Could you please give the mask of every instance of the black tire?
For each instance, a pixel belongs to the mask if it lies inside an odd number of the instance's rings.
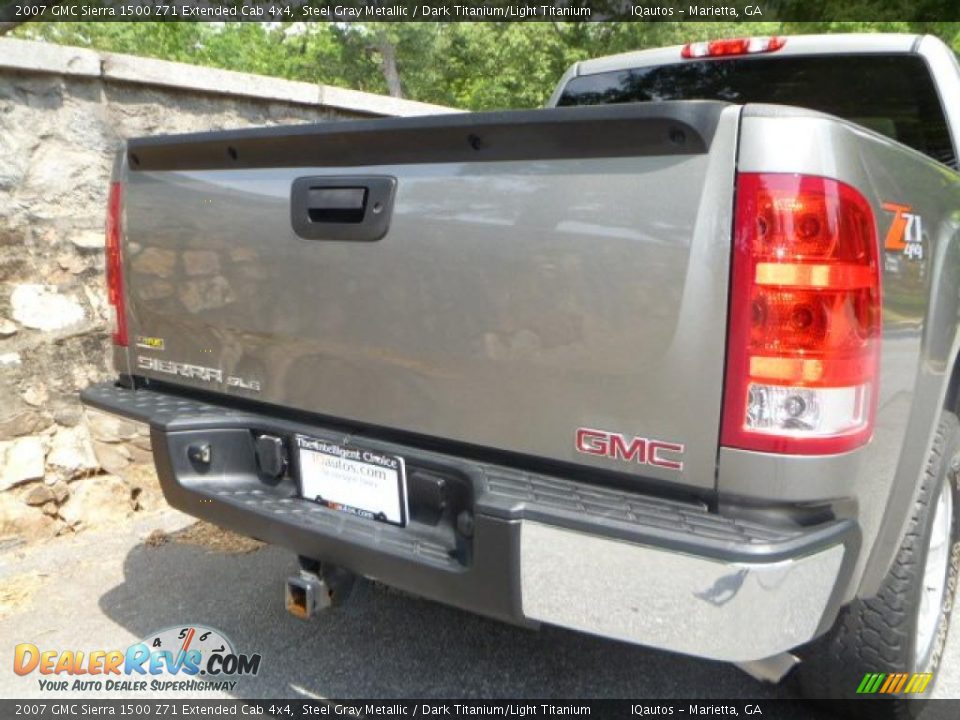
[[[801,694],[808,698],[827,699],[859,699],[865,701],[847,705],[847,709],[855,716],[875,718],[916,718],[926,705],[918,698],[929,698],[935,681],[947,635],[960,562],[958,474],[950,465],[960,450],[960,422],[954,414],[944,412],[940,420],[906,533],[895,560],[875,597],[855,601],[842,610],[835,625],[826,635],[800,651],[801,663],[796,674]],[[949,548],[944,595],[932,649],[919,661],[915,658],[920,597],[937,502],[946,483],[953,498]],[[866,673],[900,673],[933,672],[933,679],[922,695],[876,702],[870,700],[891,696],[857,694],[857,688]]]

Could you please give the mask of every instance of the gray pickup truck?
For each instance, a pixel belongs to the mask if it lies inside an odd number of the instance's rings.
[[[544,110],[343,122],[131,139],[117,156],[107,222],[107,272],[118,379],[83,391],[86,405],[149,423],[159,478],[172,507],[294,551],[303,570],[286,583],[287,607],[303,617],[343,598],[357,575],[522,626],[553,625],[737,665],[774,682],[793,670],[811,696],[893,696],[895,713],[929,693],[942,655],[959,564],[960,246],[960,70],[953,52],[932,36],[866,35],[755,38],[701,43],[591,60],[571,67]]]

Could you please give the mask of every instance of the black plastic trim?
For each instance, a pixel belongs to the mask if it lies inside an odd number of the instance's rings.
[[[188,441],[184,434],[152,428],[151,437],[158,474],[165,497],[170,505],[193,516],[288,549],[303,557],[328,562],[357,574],[378,580],[405,591],[509,622],[534,627],[538,624],[523,617],[519,578],[519,523],[488,517],[477,517],[473,537],[483,546],[467,566],[443,556],[434,549],[425,551],[423,541],[403,542],[403,529],[381,523],[370,522],[328,509],[306,500],[274,496],[266,503],[258,496],[241,497],[234,482],[220,483],[233,497],[218,494],[217,481],[181,480],[173,463],[180,457],[173,447]],[[317,516],[315,521],[293,510],[304,510]],[[286,507],[276,507],[286,499]]]
[[[408,118],[385,118],[129,139],[127,146],[129,171],[151,171],[293,167],[336,167],[409,164],[697,154],[707,152],[725,103],[714,101],[675,101],[658,103],[575,107],[484,113],[458,113]]]

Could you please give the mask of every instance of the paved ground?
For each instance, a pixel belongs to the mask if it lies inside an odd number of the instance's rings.
[[[192,522],[183,515],[170,511],[140,519],[121,533],[89,533],[27,549],[9,549],[0,554],[0,587],[7,605],[0,604],[0,636],[7,659],[13,643],[30,642],[52,649],[120,649],[156,630],[185,623],[201,623],[221,629],[242,652],[260,652],[263,657],[262,673],[236,689],[238,697],[345,697],[530,698],[571,697],[664,698],[671,697],[762,698],[789,697],[789,690],[758,683],[733,667],[625,645],[552,628],[537,632],[514,628],[363,582],[348,605],[306,623],[286,615],[282,602],[282,581],[296,568],[293,556],[270,546],[243,555],[172,541],[154,548],[143,542],[153,528],[176,529]],[[948,646],[938,689],[939,696],[960,698],[960,632],[956,632]],[[8,659],[0,662],[0,698],[38,696],[36,679],[14,676]],[[17,598],[13,588],[22,588],[25,596]]]

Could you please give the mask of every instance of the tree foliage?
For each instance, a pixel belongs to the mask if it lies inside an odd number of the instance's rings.
[[[533,107],[543,104],[564,71],[575,61],[604,55],[711,38],[749,35],[851,32],[918,32],[935,34],[960,51],[960,23],[934,22],[778,22],[756,23],[693,22],[435,23],[162,23],[37,22],[15,28],[16,36],[306,81],[334,85],[475,110]]]

